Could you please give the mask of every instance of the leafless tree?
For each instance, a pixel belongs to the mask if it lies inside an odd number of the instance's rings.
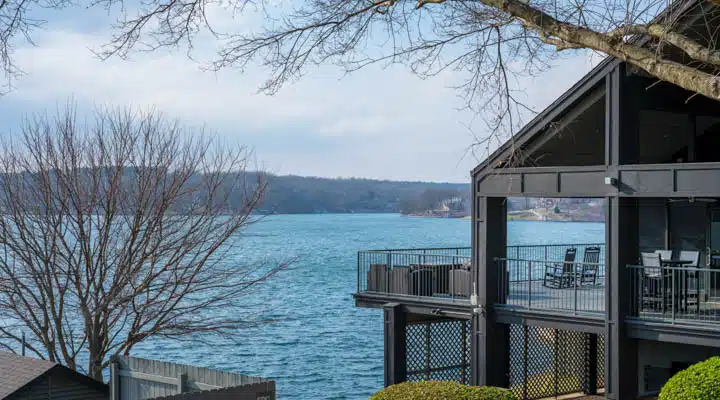
[[[102,380],[102,371],[112,355],[129,353],[137,344],[152,338],[189,339],[199,334],[234,335],[239,329],[261,321],[244,306],[248,290],[276,273],[283,265],[264,264],[244,265],[236,262],[240,232],[255,220],[252,214],[266,189],[261,175],[247,170],[252,158],[248,149],[224,145],[202,132],[191,132],[153,112],[104,109],[96,112],[92,123],[80,124],[72,110],[53,118],[38,116],[27,120],[19,137],[6,137],[0,150],[0,346],[16,350],[25,332],[30,353],[82,370],[87,360],[87,374]]]
[[[403,63],[422,76],[432,76],[446,70],[461,71],[464,78],[457,86],[472,108],[483,111],[490,125],[490,136],[496,132],[512,133],[520,124],[518,117],[528,110],[518,93],[520,76],[535,74],[548,68],[561,51],[589,50],[622,59],[644,73],[713,99],[720,99],[720,49],[718,45],[718,20],[720,0],[310,0],[271,2],[267,0],[145,0],[138,5],[120,0],[99,0],[93,4],[109,7],[122,4],[125,12],[120,14],[108,44],[100,53],[103,57],[126,56],[134,49],[146,50],[183,45],[191,46],[199,33],[212,32],[222,46],[212,68],[243,67],[256,63],[264,64],[271,74],[262,88],[272,93],[285,83],[302,75],[309,65],[336,63],[350,71],[375,63]],[[239,25],[235,31],[219,32],[214,28],[211,9],[225,9],[224,15],[253,13],[263,16],[265,29],[257,31]],[[3,0],[11,4],[22,0]]]

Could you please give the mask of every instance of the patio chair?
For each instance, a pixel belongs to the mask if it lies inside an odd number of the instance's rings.
[[[551,288],[561,288],[570,287],[572,283],[574,271],[574,263],[577,251],[575,247],[566,249],[565,258],[563,263],[557,263],[550,265],[546,265],[543,281],[543,286]],[[527,278],[531,281],[532,277]]]
[[[600,247],[587,247],[584,252],[582,269],[581,271],[579,284],[580,286],[589,285],[596,285],[599,272]]]
[[[688,251],[682,250],[679,255],[679,260],[685,260],[692,261],[691,265],[687,263],[684,267],[688,269],[687,275],[688,281],[688,285],[691,289],[686,293],[688,299],[694,299],[695,302],[699,302],[701,293],[700,292],[700,274],[698,270],[699,265],[700,251]]]
[[[655,253],[659,255],[662,263],[662,260],[671,260],[672,258],[672,250],[656,250]]]
[[[414,269],[410,274],[410,278],[411,284],[412,294],[418,296],[433,296],[433,270],[428,268],[419,267]]]
[[[466,297],[470,297],[471,276],[471,272],[463,269],[454,269],[450,271],[450,294],[453,296]]]
[[[367,273],[367,292],[387,292],[388,288],[387,280],[388,276],[388,270],[387,265],[383,264],[371,264],[368,272]]]
[[[398,266],[393,268],[390,272],[390,283],[389,288],[391,293],[402,294],[411,294],[410,285],[410,275],[411,271],[410,267],[404,266]]]
[[[665,283],[662,271],[662,255],[657,251],[655,252],[645,252],[641,253],[642,264],[643,268],[640,271],[639,275],[641,294],[641,306],[643,307],[647,304],[653,307],[660,303],[664,312],[665,310]]]

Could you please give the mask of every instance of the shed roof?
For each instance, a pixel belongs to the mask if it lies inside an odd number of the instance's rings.
[[[20,390],[37,379],[51,372],[60,370],[64,373],[71,376],[75,381],[81,382],[85,385],[103,391],[107,391],[107,385],[58,363],[35,358],[22,356],[8,352],[0,352],[0,399],[5,398]]]
[[[29,357],[20,356],[9,352],[0,352],[0,398],[4,398],[15,392],[34,380],[41,376],[54,367],[56,363]]]

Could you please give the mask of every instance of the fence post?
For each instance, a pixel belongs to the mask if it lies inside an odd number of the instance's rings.
[[[675,298],[676,290],[675,283],[676,285],[675,278],[675,274],[676,276],[674,269],[670,268],[671,276],[671,295],[670,293],[671,299],[671,318],[672,322],[675,322]]]
[[[390,287],[390,282],[392,258],[392,253],[388,251],[387,258],[386,278],[385,281],[385,288],[383,288],[386,293],[390,291],[389,289]]]
[[[528,308],[531,308],[532,285],[532,261],[528,261]]]
[[[119,366],[117,360],[113,359],[110,365],[110,400],[120,400],[120,385],[119,378],[120,380],[119,370]]]
[[[578,282],[577,264],[571,264],[573,265],[573,269],[574,295],[574,303],[573,305],[574,313],[577,314],[578,308]]]
[[[187,379],[187,373],[179,373],[178,376],[177,394],[181,394],[185,392],[185,383]]]

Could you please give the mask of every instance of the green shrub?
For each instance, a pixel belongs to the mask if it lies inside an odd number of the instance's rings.
[[[663,387],[659,396],[659,400],[715,400],[720,399],[720,357],[713,357],[705,361],[693,365],[688,368],[677,373],[667,381]]]
[[[418,382],[406,382],[390,386],[378,392],[371,397],[370,400],[515,400],[515,396],[505,389],[493,387],[477,387],[459,384],[455,382],[441,381],[422,381]]]

